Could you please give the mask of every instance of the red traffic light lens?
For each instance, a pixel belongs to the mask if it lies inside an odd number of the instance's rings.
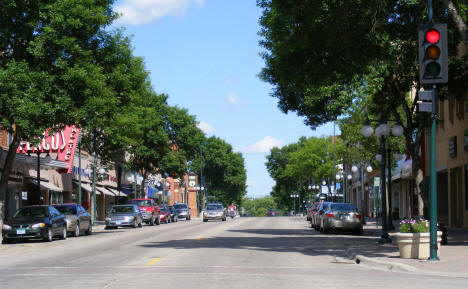
[[[433,44],[438,42],[440,38],[440,34],[437,30],[431,29],[426,32],[426,39],[428,42]]]

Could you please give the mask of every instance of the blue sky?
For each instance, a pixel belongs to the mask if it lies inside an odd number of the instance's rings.
[[[256,197],[268,195],[274,183],[265,169],[266,156],[272,147],[286,145],[297,141],[300,136],[319,136],[333,134],[333,124],[325,125],[314,131],[303,124],[303,119],[298,117],[294,113],[284,114],[278,109],[276,99],[270,96],[272,86],[256,77],[264,65],[263,59],[258,55],[262,50],[258,43],[260,38],[257,34],[260,28],[258,23],[261,12],[254,0],[121,0],[116,2],[114,9],[123,14],[115,26],[125,26],[127,35],[132,35],[132,43],[134,47],[134,55],[144,57],[147,69],[150,73],[153,86],[158,93],[169,94],[169,104],[189,109],[190,114],[196,115],[200,128],[209,136],[214,135],[223,139],[232,145],[235,150],[243,153],[247,171],[248,195]]]

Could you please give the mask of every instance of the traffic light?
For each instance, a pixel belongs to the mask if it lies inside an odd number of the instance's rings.
[[[423,84],[446,83],[448,80],[448,65],[447,42],[447,25],[444,23],[428,23],[426,24],[420,24],[418,33],[419,53],[419,73],[420,83]]]

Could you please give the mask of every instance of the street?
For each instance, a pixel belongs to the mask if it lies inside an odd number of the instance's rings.
[[[229,219],[225,222],[212,222],[204,223],[198,219],[151,227],[100,231],[92,235],[47,242],[31,241],[0,246],[0,288],[104,288],[108,289],[121,288],[307,288],[468,288],[468,278],[460,278],[426,275],[374,268],[361,264],[355,264],[346,258],[354,238],[369,238],[369,242],[374,242],[376,237],[345,234],[321,234],[310,228],[308,222],[299,217],[266,217],[262,218],[241,218]]]

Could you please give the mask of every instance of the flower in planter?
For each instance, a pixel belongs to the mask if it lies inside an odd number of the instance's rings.
[[[430,230],[429,221],[422,218],[413,218],[411,219],[404,219],[400,221],[400,227],[399,229],[401,233],[422,233],[429,232]]]

